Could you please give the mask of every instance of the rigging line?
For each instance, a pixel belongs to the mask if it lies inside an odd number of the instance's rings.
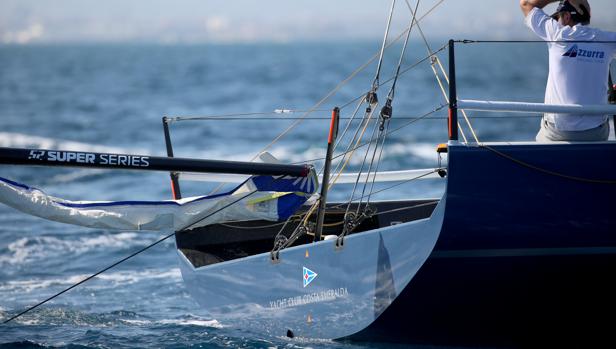
[[[536,166],[515,158],[511,156],[497,150],[482,143],[477,145],[480,147],[489,150],[502,157],[527,168],[541,172],[550,175],[575,181],[598,184],[608,184],[612,185],[616,184],[616,180],[592,179],[574,176],[564,174],[543,168]]]
[[[52,300],[65,293],[82,284],[107,271],[126,261],[155,246],[175,235],[175,230],[173,233],[169,234],[149,245],[144,247],[95,273],[82,280],[36,304],[2,322],[2,324],[6,324],[11,321],[27,313]],[[238,199],[227,204],[197,221],[179,229],[181,231],[189,228],[197,224],[219,212],[252,195],[259,190],[255,190],[243,196]],[[272,181],[275,181],[283,177],[273,178]]]
[[[390,124],[390,120],[387,120],[385,127],[385,134],[382,138],[382,143],[380,149],[379,156],[377,160],[376,167],[374,172],[375,174],[372,180],[371,186],[368,197],[366,202],[366,206],[368,206],[370,202],[371,196],[372,193],[374,189],[374,185],[376,181],[376,175],[378,171],[382,157],[384,146],[386,139],[387,132],[389,128]]]
[[[386,120],[388,127],[391,114],[391,104],[394,97],[395,89],[400,72],[401,67],[405,54],[412,29],[416,19],[415,13],[416,13],[421,0],[417,0],[415,11],[412,16],[411,20],[400,55],[393,81],[387,96],[386,104],[383,108],[388,108],[389,110],[387,119],[386,119],[383,111],[381,111],[381,122],[376,140],[374,140],[375,143],[368,169],[368,175],[363,184],[361,195],[363,197],[368,186],[369,176],[372,170],[377,152],[380,152],[376,166],[377,170],[378,169],[382,154],[383,146],[386,138],[384,130],[383,123]],[[370,152],[370,146],[368,146],[361,166],[360,173],[361,174],[369,152]],[[361,198],[355,213],[358,216],[361,209],[362,202]],[[355,185],[351,194],[351,198],[354,195],[356,186],[359,180],[360,176],[358,176]],[[373,179],[370,190],[372,192],[376,175]],[[372,142],[374,138],[374,134],[377,125],[376,124],[370,142]],[[370,198],[369,194],[366,204],[366,208],[368,207]],[[381,139],[383,140],[379,151],[379,144]],[[348,213],[350,206],[350,201],[346,211]]]
[[[175,231],[174,233],[168,235],[145,247],[101,270],[76,283],[60,292],[40,302],[13,316],[7,320],[3,321],[3,324],[6,324],[11,321],[25,314],[50,301],[63,294],[80,285],[105,272],[141,253],[155,246],[171,237],[175,235]]]
[[[237,113],[225,114],[211,115],[191,116],[189,115],[168,117],[167,119],[169,123],[174,122],[184,121],[207,120],[213,120],[230,118],[235,117],[244,117],[251,116],[270,115],[285,114],[304,113],[308,110],[299,110],[281,109],[277,110],[268,112],[257,112]],[[322,112],[326,112],[329,110],[322,109],[313,111]],[[284,115],[283,117],[279,117],[276,119],[285,119]],[[249,117],[244,119],[250,119]]]
[[[400,69],[404,58],[408,43],[414,24],[416,24],[416,15],[418,7],[420,3],[420,0],[417,0],[415,10],[412,14],[411,20],[410,22],[409,29],[407,32],[397,66],[396,71],[394,75],[394,79],[390,88],[387,99],[389,101],[393,100],[397,81],[400,74]],[[408,6],[408,0],[405,0],[407,4]]]
[[[432,64],[431,68],[435,76],[438,85],[441,91],[446,102],[447,103],[449,103],[449,98],[444,86],[437,71],[436,70]],[[460,134],[462,137],[464,142],[467,144],[468,140],[459,121],[457,122]],[[447,77],[445,74],[445,78],[447,79]],[[465,115],[464,111],[462,115]]]
[[[329,191],[333,187],[350,161],[353,156],[356,149],[358,149],[357,145],[362,140],[366,130],[372,118],[373,113],[374,109],[371,109],[366,120],[363,124],[364,125],[360,135],[355,142],[354,149],[348,154],[348,158],[345,153],[345,157],[340,161],[344,160],[342,167],[341,167],[334,178],[330,180]],[[306,224],[311,215],[316,209],[318,206],[318,202],[315,202],[307,213],[302,224]]]
[[[448,95],[441,81],[440,77],[438,73],[434,67],[434,62],[437,63],[448,85],[449,83],[449,78],[445,70],[439,57],[434,55],[434,60],[431,65],[431,70],[432,70],[443,95],[447,103],[449,103]],[[480,143],[477,136],[467,114],[465,110],[460,109],[467,124],[477,143]],[[429,54],[433,54],[432,49],[426,38],[426,37],[419,23],[415,23],[418,29],[426,47]],[[464,142],[468,142],[465,134],[459,122],[458,121],[458,126],[462,137]],[[407,0],[405,0],[408,10],[414,15],[416,14]]]
[[[299,238],[299,227],[307,225],[308,221],[318,206],[318,200],[314,203],[305,214],[301,222],[283,244],[283,248],[286,248],[289,243],[291,243]],[[367,110],[368,116],[363,118],[350,143],[349,147],[355,142],[355,148],[359,142],[360,142],[371,119],[373,114],[373,109]],[[346,159],[346,161],[342,161],[346,158],[343,157],[336,168],[337,170],[342,162],[343,164],[336,177],[330,181],[329,189],[333,186],[352,157],[354,152],[354,150],[348,153],[349,148],[347,147],[347,151],[342,154],[351,154]],[[283,231],[286,223],[275,237],[278,238]],[[359,138],[357,133],[362,128],[361,125],[363,125],[363,129]],[[358,106],[357,111],[363,103],[363,100]],[[273,248],[276,249],[276,244]]]
[[[455,43],[469,44],[484,43],[616,43],[616,41],[602,41],[580,40],[570,40],[572,41],[566,40],[469,40],[465,39],[463,40],[454,40]]]
[[[461,112],[468,126],[468,127],[476,142],[479,143],[479,140],[477,135],[470,121],[470,119],[465,109],[460,109]],[[438,56],[436,60],[443,75],[448,85],[449,85],[450,81],[449,77],[446,72]],[[449,103],[449,99],[446,92],[445,93],[444,87],[441,86],[443,93],[446,97],[448,103]],[[463,137],[465,142],[467,142],[466,136],[464,134],[461,127],[459,127],[461,133]],[[460,126],[460,124],[458,121],[458,125]]]
[[[432,54],[428,55],[409,66],[403,69],[400,73],[400,75],[403,75],[409,71],[415,68],[429,59],[430,59],[446,49],[448,46],[448,44],[445,44],[437,50]],[[366,93],[371,91],[366,91],[361,95],[351,100],[344,104],[340,108],[342,109],[362,98],[364,98]],[[386,84],[395,78],[392,76],[380,84],[382,85]]]
[[[395,6],[395,1],[397,0],[392,0],[390,11],[388,18],[387,24],[380,51],[378,64],[375,76],[373,80],[372,87],[372,91],[376,91],[379,86],[379,80],[384,54],[385,49],[388,36]]]
[[[389,190],[402,185],[422,178],[445,169],[443,168],[438,168],[423,174],[403,181],[395,184],[391,186],[387,187],[371,193],[370,195],[378,194],[379,193]],[[345,202],[331,207],[332,208],[340,208],[348,203]],[[350,200],[356,200],[360,199],[359,197],[355,197]]]
[[[411,125],[412,124],[422,120],[427,119],[431,115],[449,106],[448,104],[444,104],[437,107],[433,110],[428,112],[421,116],[415,118],[397,128],[393,130],[388,132],[387,135],[391,135],[391,134]],[[290,164],[303,164],[323,160],[323,158],[318,158],[314,159],[305,160],[300,162],[294,162]],[[367,145],[369,143],[363,143],[354,148],[349,151],[354,151],[358,149]],[[344,152],[339,154],[332,157],[332,159],[336,159],[340,157],[344,156],[348,153]],[[447,118],[442,118],[445,119]]]
[[[351,197],[354,195],[360,179],[362,173],[369,153],[373,142],[375,142],[375,152],[378,145],[375,141],[375,136],[379,122],[375,122],[369,142],[368,148],[366,149],[362,163],[360,168],[350,196]],[[372,163],[371,162],[367,173],[370,174],[371,170]],[[345,214],[349,212],[350,206],[350,201],[348,206]],[[361,201],[357,208],[357,213],[360,211]],[[362,191],[362,195],[365,190],[365,186],[364,185],[364,191]],[[378,141],[377,137],[376,141]]]
[[[344,130],[341,135],[336,138],[336,142],[334,146],[334,152],[343,140],[347,132],[350,127],[352,122],[355,118],[360,108],[363,104],[365,100],[365,97],[357,106],[352,115],[352,119],[346,125]],[[363,123],[360,122],[355,132],[353,139],[349,143],[349,144],[345,150],[345,153],[348,152],[351,147],[359,129]],[[332,173],[336,173],[341,165],[341,160],[336,165],[336,166]],[[360,121],[364,122],[364,118]]]
[[[360,123],[357,127],[353,136],[343,154],[353,154],[349,150],[356,146],[363,138],[364,133],[367,126],[372,121],[374,109],[371,108],[369,112],[365,113],[364,117],[362,118]],[[339,173],[342,171],[340,168],[344,162],[344,158],[335,166],[335,170],[331,173]],[[333,157],[332,160],[339,158],[337,157]],[[341,138],[337,138],[341,140]]]
[[[310,114],[315,111],[326,101],[337,92],[346,84],[373,62],[379,55],[375,54],[366,62],[354,71],[345,79],[341,82],[325,96],[305,113],[306,114],[286,129],[271,142],[262,149],[259,153],[265,151],[288,133]],[[431,13],[440,5],[445,1],[443,0],[439,0],[436,4],[425,13],[417,22],[420,22]],[[387,49],[401,38],[410,28],[402,32],[384,48]],[[426,58],[418,62],[414,65],[404,70],[400,73],[401,75],[423,62],[429,57]],[[340,107],[341,111],[345,107],[362,97],[354,98],[354,100],[345,104],[344,106]],[[435,55],[448,47],[447,43],[435,52]],[[393,79],[391,78],[385,81],[385,84]],[[251,161],[255,159],[258,155],[257,153]]]
[[[358,145],[361,140],[362,139],[370,120],[372,117],[374,109],[372,109],[367,120],[364,124],[364,126],[360,136],[356,141],[354,146],[349,154],[345,153],[340,154],[331,158],[334,159],[343,156],[343,161],[346,157],[346,159],[343,163],[342,167],[336,175],[330,182],[329,188],[331,189],[335,184],[350,161],[355,151],[366,144],[370,144],[372,142],[364,143],[358,147]],[[318,206],[316,201],[306,213],[304,218],[301,225],[307,224],[309,218],[314,212]],[[426,117],[442,109],[448,105],[442,105],[436,108],[432,111],[425,114],[421,117]],[[421,120],[421,118],[413,120],[393,131],[386,134],[390,134],[417,121]],[[415,179],[425,177],[423,176],[413,178]],[[354,200],[351,196],[350,202]],[[405,183],[409,181],[405,181],[401,183]],[[279,233],[279,235],[282,231],[282,228]],[[349,209],[347,206],[347,213]],[[294,236],[295,232],[291,235]],[[431,171],[429,174],[435,171]],[[379,191],[374,193],[381,192]],[[349,155],[348,157],[345,155]]]
[[[357,138],[359,132],[364,124],[370,120],[365,118],[360,119],[360,123],[357,126],[354,133],[352,138],[349,142],[348,146],[346,148],[341,154],[348,154],[354,143]],[[346,126],[341,137],[337,137],[336,142],[334,149],[334,151],[343,140],[344,136],[351,124],[349,121]],[[332,173],[338,173],[339,169],[343,162],[343,158],[339,161],[338,161]],[[355,118],[357,113],[358,113],[359,109],[363,104],[365,100],[365,97],[357,106],[352,117]],[[336,157],[331,159],[333,160],[339,158]],[[322,158],[323,161],[326,158]]]
[[[362,192],[362,196],[364,195],[369,181],[369,177],[372,169],[377,152],[379,149],[379,141],[383,138],[383,146],[385,138],[383,135],[385,129],[381,130],[381,128],[379,125],[379,130],[372,155],[367,174],[366,179],[363,185]],[[376,180],[376,175],[379,163],[381,159],[379,155],[379,157],[375,169],[375,176],[373,177],[373,181]],[[365,206],[367,208],[369,203],[370,195],[368,195],[368,199]],[[359,210],[361,205],[361,200],[356,213],[359,214]],[[382,154],[383,147],[381,145],[379,154]]]
[[[367,110],[368,116],[367,118],[364,118],[365,122],[363,122],[363,128],[358,138],[356,134],[351,142],[352,145],[355,140],[355,145],[353,150],[348,154],[348,158],[346,153],[341,161],[344,160],[343,164],[338,172],[334,178],[330,180],[329,189],[333,187],[350,161],[353,156],[355,149],[358,149],[357,145],[363,138],[363,136],[372,118],[373,113],[374,109],[370,109],[370,111]],[[307,213],[304,219],[302,224],[307,224],[308,220],[312,214],[318,207],[318,202],[315,202]]]
[[[384,211],[380,211],[373,214],[373,216],[378,216],[390,213],[398,212],[418,208],[433,205],[439,202],[439,200],[435,200],[415,205],[401,207]],[[232,229],[245,230],[265,229],[272,228],[285,224],[285,222],[280,222],[273,224],[269,225],[253,226],[243,226],[227,224],[221,224],[221,225]],[[327,223],[322,224],[325,227],[331,227],[343,225],[344,221],[337,221],[339,222]],[[335,213],[330,213],[333,215],[341,213],[337,212]],[[295,220],[294,222],[299,222],[299,220]]]
[[[299,231],[299,227],[306,224],[307,220],[312,213],[316,206],[312,205],[309,211],[306,212],[305,217],[302,221],[295,229],[291,235],[287,238],[282,247],[277,252],[279,253],[281,250],[286,248],[293,244],[301,235]],[[421,175],[412,178],[401,182],[386,188],[371,193],[368,195],[377,194],[389,190],[412,181],[420,179],[431,174],[440,172],[445,168],[438,168]],[[278,237],[282,232],[292,217],[289,217],[277,234],[274,241],[276,241]],[[411,207],[417,207],[429,205],[439,201],[435,201],[413,206]],[[393,212],[397,211],[402,209],[392,209],[394,210],[384,211],[375,215]],[[335,208],[339,208],[347,204],[346,203],[342,203],[337,205],[330,207],[330,209]],[[333,223],[323,226],[331,226],[340,225],[340,223]],[[352,198],[351,201],[359,199],[357,198]],[[276,250],[276,244],[274,248],[272,251]],[[306,233],[309,235],[313,235],[314,234]],[[348,207],[347,210],[348,213]]]
[[[475,119],[505,119],[528,118],[538,118],[542,117],[541,114],[517,114],[513,115],[484,116],[473,115],[468,118]],[[260,121],[279,120],[277,121],[292,120],[296,120],[300,118],[294,118],[292,117],[283,119],[275,117],[267,118],[269,117],[261,118],[245,118],[239,117],[235,118],[220,118],[215,121],[244,121],[249,120]],[[319,121],[326,120],[331,120],[331,116],[329,117],[317,117],[305,118],[304,120],[310,121],[311,120]],[[418,117],[405,115],[396,116],[396,120],[410,120],[415,119]],[[427,118],[424,120],[445,120],[449,118],[446,116],[438,116],[434,117]],[[350,120],[354,121],[353,117],[340,117],[339,120]]]

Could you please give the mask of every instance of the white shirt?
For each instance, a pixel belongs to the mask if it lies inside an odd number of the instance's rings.
[[[549,16],[540,8],[534,8],[527,16],[525,20],[526,25],[540,38],[547,41],[612,41],[612,43],[578,43],[548,42],[549,56],[549,72],[545,96],[545,104],[589,104],[594,105],[607,104],[609,64],[616,55],[616,33],[604,31],[579,24],[572,27],[568,26],[563,26]],[[599,126],[607,120],[607,116],[594,116],[559,114],[545,114],[546,120],[554,124],[557,130],[568,131],[578,131],[591,129]]]

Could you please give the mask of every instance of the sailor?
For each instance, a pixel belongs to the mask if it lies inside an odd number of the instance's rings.
[[[520,0],[520,5],[525,17],[525,23],[537,36],[548,42],[549,54],[549,72],[545,95],[545,104],[581,104],[594,105],[607,104],[608,78],[611,60],[616,56],[616,33],[604,31],[589,27],[591,12],[590,6],[587,0],[565,0],[560,2],[555,13],[550,17],[543,11],[544,7],[556,0]],[[609,127],[607,116],[587,115],[553,114],[544,114],[539,133],[535,136],[537,141],[604,141],[608,139]]]

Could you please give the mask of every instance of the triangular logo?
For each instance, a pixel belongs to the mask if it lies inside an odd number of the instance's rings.
[[[562,55],[568,57],[573,58],[577,57],[578,53],[578,44],[574,45]]]
[[[318,274],[309,269],[305,267],[303,267],[303,287],[307,287],[317,276]]]

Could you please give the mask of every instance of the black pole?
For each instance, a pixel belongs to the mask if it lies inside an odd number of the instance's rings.
[[[458,115],[457,104],[456,76],[455,65],[455,52],[454,47],[455,43],[454,40],[449,40],[449,107],[448,128],[449,140],[458,141],[458,123],[457,119]]]
[[[325,213],[327,198],[332,157],[335,140],[337,138],[339,119],[340,109],[336,106],[332,112],[327,149],[321,188],[321,193],[319,203],[314,241],[320,241],[321,239]]]
[[[0,147],[0,164],[45,166],[114,169],[177,172],[218,173],[257,175],[287,175],[301,177],[306,177],[310,171],[310,165],[292,165],[246,162],[181,158],[174,158],[138,155],[68,151],[58,150],[15,148],[8,148]]]
[[[171,142],[169,126],[169,121],[167,117],[163,117],[162,119],[164,134],[167,153],[167,157],[174,158],[172,143]],[[171,185],[173,198],[176,200],[181,199],[181,192],[178,177],[179,177],[177,172],[170,172]]]
[[[610,70],[608,77],[608,82],[609,88],[608,86],[609,91],[608,102],[611,104],[616,104],[616,91],[615,86],[613,83],[612,76]],[[616,133],[616,115],[612,115],[614,128]]]

